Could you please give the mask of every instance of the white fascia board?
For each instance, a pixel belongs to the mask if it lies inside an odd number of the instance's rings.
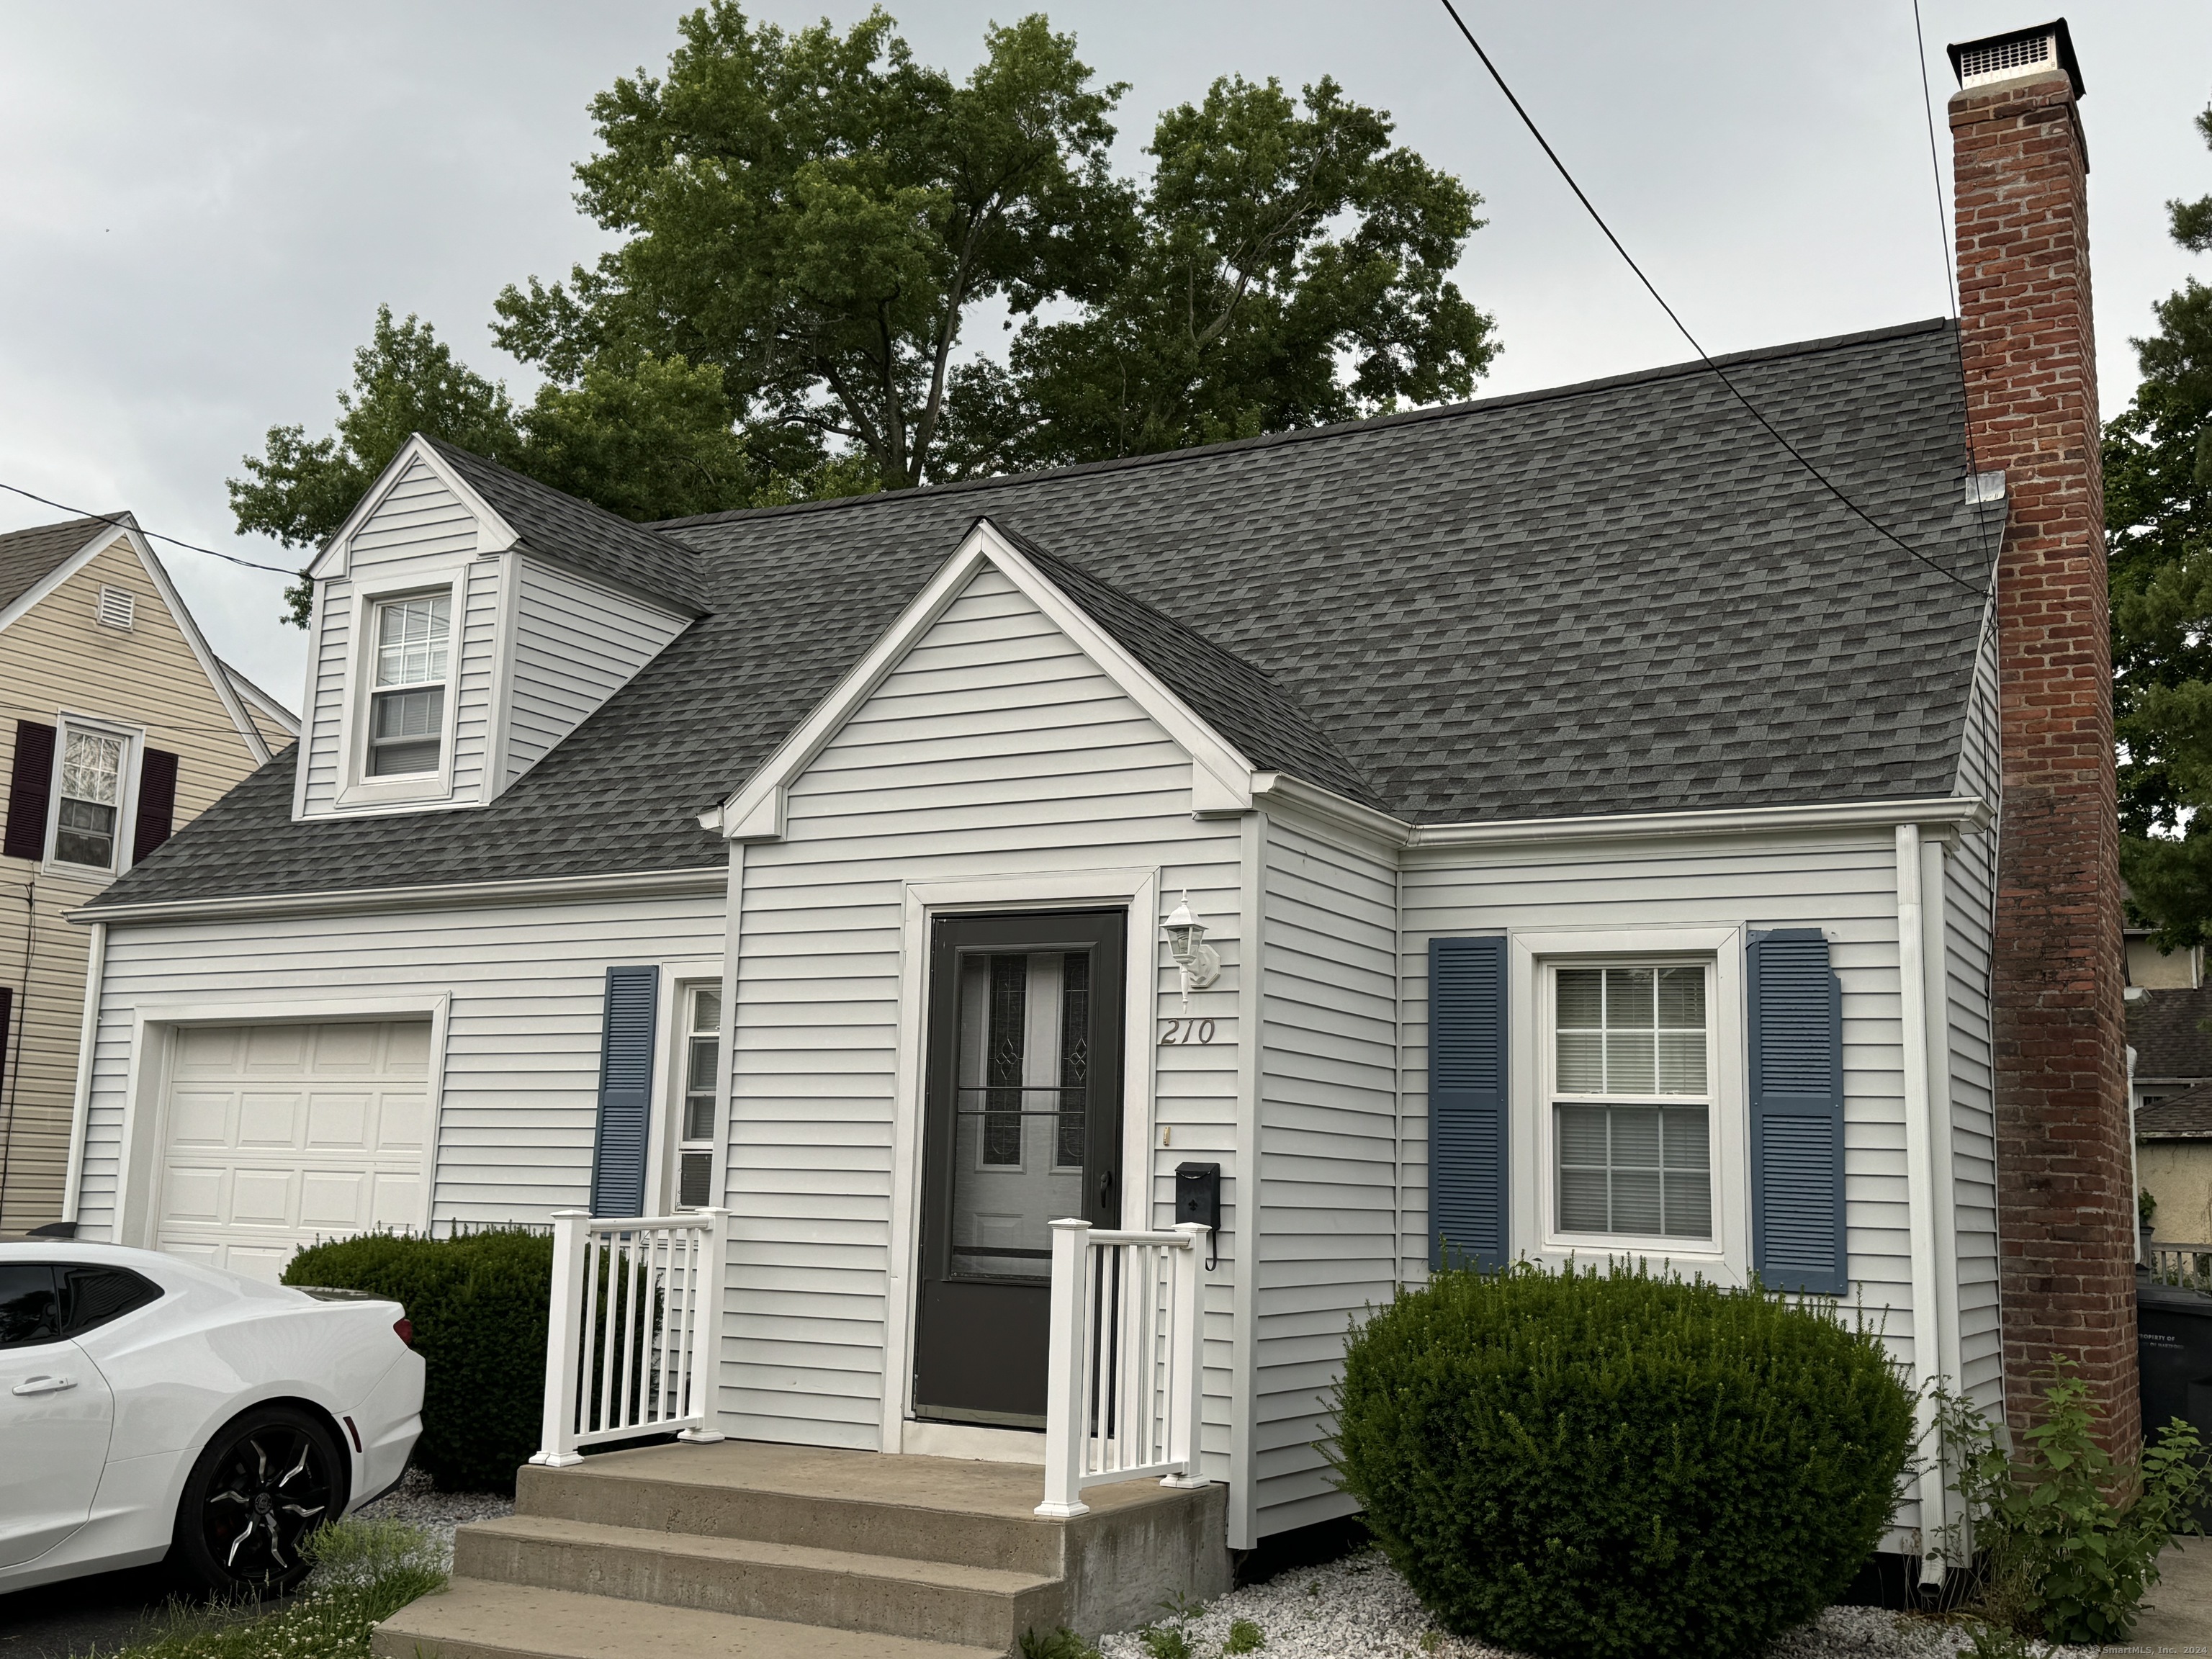
[[[985,565],[994,566],[1182,746],[1193,760],[1192,810],[1199,817],[1250,811],[1254,775],[1249,763],[995,531],[988,520],[981,520],[937,574],[825,699],[720,808],[700,815],[702,826],[736,841],[780,841],[785,833],[788,788]]]
[[[244,678],[234,666],[227,663],[222,664],[227,678],[243,702],[251,709],[264,713],[293,737],[300,735],[301,726],[301,717],[276,701],[274,696]]]
[[[1961,834],[1985,826],[1991,814],[1988,804],[1978,797],[1947,797],[1662,812],[1612,814],[1468,823],[1408,826],[1406,846],[1415,850],[1522,842],[1622,839],[1844,829],[1891,830],[1905,823]]]
[[[726,866],[720,864],[677,870],[282,894],[88,905],[64,914],[67,921],[81,925],[125,926],[144,923],[228,920],[246,917],[354,915],[580,902],[611,898],[647,898],[695,895],[726,899],[729,876]]]
[[[348,574],[350,538],[382,502],[416,459],[420,459],[461,501],[477,521],[477,555],[503,553],[520,538],[495,510],[447,464],[419,432],[410,436],[306,570],[311,580]]]

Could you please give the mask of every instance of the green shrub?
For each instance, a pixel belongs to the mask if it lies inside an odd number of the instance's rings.
[[[544,1362],[550,1291],[552,1240],[548,1237],[504,1228],[439,1240],[384,1233],[308,1247],[296,1255],[283,1273],[286,1284],[355,1289],[389,1297],[404,1305],[426,1366],[424,1427],[414,1459],[441,1489],[513,1492],[517,1468],[538,1449],[542,1425]]]
[[[1494,1275],[1449,1272],[1399,1296],[1352,1333],[1337,1398],[1337,1469],[1380,1543],[1441,1626],[1538,1656],[1736,1656],[1814,1615],[1845,1587],[1887,1528],[1914,1436],[1914,1404],[1875,1334],[1847,1327],[1829,1307],[1627,1271],[1545,1273],[1525,1266]]]
[[[1981,1571],[1980,1610],[1985,1618],[2020,1633],[2072,1644],[2124,1643],[2139,1613],[2144,1592],[2160,1578],[2156,1559],[2175,1533],[2199,1531],[2193,1512],[2208,1480],[2197,1431],[2182,1419],[2172,1419],[2133,1467],[2120,1467],[2094,1437],[2100,1409],[2068,1358],[2058,1355],[2047,1370],[2042,1419],[2025,1431],[2026,1448],[2016,1459],[2007,1456],[1986,1417],[1970,1402],[1939,1395],[1939,1425],[1954,1490],[1963,1498]]]

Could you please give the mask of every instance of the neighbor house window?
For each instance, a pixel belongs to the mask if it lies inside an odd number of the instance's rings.
[[[52,854],[57,862],[106,871],[114,868],[126,744],[125,738],[64,726]]]
[[[718,982],[687,987],[684,997],[682,1076],[684,1087],[680,1113],[678,1200],[680,1207],[698,1208],[710,1205],[717,1079],[720,1055],[720,988]]]
[[[451,596],[442,593],[385,601],[374,606],[374,653],[367,767],[368,776],[387,777],[434,772],[439,769],[445,725]]]
[[[1564,1233],[1694,1239],[1712,1238],[1711,1069],[1707,965],[1554,967],[1553,973],[1552,1126],[1557,1226]]]

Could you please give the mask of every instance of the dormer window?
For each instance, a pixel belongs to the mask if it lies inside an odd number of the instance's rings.
[[[375,606],[374,689],[372,692],[367,772],[370,777],[392,777],[433,773],[438,769],[446,722],[446,699],[450,657],[451,594],[437,593],[383,601]]]

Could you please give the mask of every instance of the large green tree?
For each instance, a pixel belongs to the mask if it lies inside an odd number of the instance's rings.
[[[2166,949],[2212,942],[2212,289],[2193,278],[2155,307],[2159,332],[2136,342],[2142,381],[2130,407],[2106,428],[2104,457],[2112,574],[2116,715],[2120,746],[2121,858],[2135,908]],[[2212,252],[2212,196],[2168,204],[2172,236],[2192,252]],[[2212,109],[2196,123],[2212,148]]]
[[[936,478],[947,431],[961,417],[949,394],[963,326],[987,301],[1024,313],[1048,301],[1086,298],[1106,280],[1129,219],[1127,189],[1109,173],[1109,114],[1123,88],[1095,86],[1074,46],[1038,15],[987,31],[985,59],[963,82],[918,64],[880,9],[842,34],[825,23],[793,33],[750,21],[728,0],[688,15],[665,79],[622,79],[592,103],[602,151],[578,168],[580,205],[623,243],[561,284],[510,288],[499,297],[499,343],[564,381],[608,349],[672,354],[720,368],[748,417],[858,449],[892,488]]]
[[[1474,228],[1479,197],[1392,139],[1392,122],[1325,80],[1294,96],[1231,76],[1157,122],[1146,182],[1115,178],[1108,163],[1121,85],[1102,85],[1042,15],[986,31],[983,61],[963,81],[920,64],[879,9],[842,33],[827,23],[792,33],[750,21],[732,0],[688,15],[665,77],[623,78],[592,103],[600,147],[577,171],[580,205],[621,240],[593,265],[501,292],[495,340],[546,378],[528,405],[457,360],[426,323],[381,313],[329,436],[278,426],[231,489],[240,527],[309,546],[331,533],[411,430],[428,431],[637,520],[931,483],[1013,468],[1104,459],[1334,421],[1467,393],[1496,351],[1492,325],[1448,276]],[[1003,362],[981,354],[975,335],[987,315],[1012,334]]]
[[[472,371],[416,316],[397,322],[386,306],[379,309],[369,343],[355,353],[353,389],[338,393],[339,414],[332,433],[312,441],[299,424],[270,428],[262,455],[244,458],[245,476],[228,486],[240,532],[267,533],[289,547],[314,547],[337,530],[365,490],[416,430],[441,438],[633,518],[668,517],[746,505],[767,493],[809,493],[758,463],[733,428],[719,368],[649,356],[594,360],[571,387],[547,384],[531,404],[517,407],[503,386]],[[305,578],[286,593],[289,620],[304,626],[313,594]],[[819,457],[798,456],[799,467],[819,466]]]
[[[1479,197],[1391,139],[1388,114],[1352,103],[1326,77],[1296,101],[1278,85],[1225,76],[1202,100],[1163,113],[1148,150],[1155,164],[1116,282],[1079,318],[1030,320],[1012,344],[1009,374],[977,373],[999,398],[1000,465],[1068,463],[1151,452],[1358,417],[1396,406],[1466,396],[1496,352],[1491,319],[1466,300],[1448,276],[1474,228]]]

